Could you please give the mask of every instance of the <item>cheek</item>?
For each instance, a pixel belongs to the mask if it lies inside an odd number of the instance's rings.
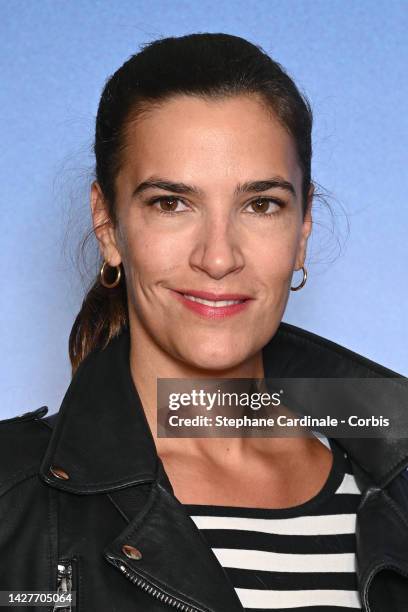
[[[251,266],[257,275],[269,280],[269,282],[285,280],[292,274],[296,258],[298,243],[298,231],[295,225],[291,227],[283,228],[278,228],[282,231],[272,231],[262,236],[258,235],[256,240],[253,240],[247,251],[247,255],[246,259],[251,262]]]
[[[149,228],[145,231],[139,227],[137,231],[129,233],[126,243],[126,260],[133,276],[137,275],[139,279],[147,279],[154,281],[167,274],[167,273],[185,265],[188,252],[187,244],[178,237],[163,233],[156,233]]]

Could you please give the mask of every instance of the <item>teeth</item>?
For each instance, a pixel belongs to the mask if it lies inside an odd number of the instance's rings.
[[[235,304],[239,304],[245,300],[236,300],[216,301],[212,301],[203,299],[188,295],[189,294],[183,294],[185,298],[189,299],[189,300],[213,307],[223,307]]]

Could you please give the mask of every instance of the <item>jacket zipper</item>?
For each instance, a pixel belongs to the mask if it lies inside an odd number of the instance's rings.
[[[108,556],[109,561],[114,565],[119,568],[122,573],[131,581],[154,597],[182,612],[203,612],[203,610],[190,605],[177,598],[171,596],[162,591],[147,581],[142,577],[138,576],[135,572],[126,567],[122,560],[120,560],[111,556]]]
[[[58,561],[57,580],[57,590],[58,594],[65,595],[72,595],[72,577],[73,573],[72,564],[70,561]],[[71,602],[66,603],[60,602],[56,602],[54,606],[53,611],[71,612],[72,608],[71,606]]]

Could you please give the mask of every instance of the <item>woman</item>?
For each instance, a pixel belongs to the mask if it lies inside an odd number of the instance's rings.
[[[64,596],[76,593],[76,607],[56,602],[49,609],[158,612],[172,607],[185,612],[232,612],[240,610],[406,610],[408,561],[406,479],[408,448],[406,439],[387,441],[331,439],[324,445],[316,436],[171,438],[157,436],[157,379],[262,379],[270,377],[399,377],[395,373],[323,338],[282,322],[290,290],[300,290],[306,283],[305,253],[312,226],[311,134],[312,116],[310,105],[284,70],[258,47],[238,37],[224,34],[196,34],[154,41],[132,57],[107,81],[98,108],[95,136],[96,176],[91,192],[92,220],[101,253],[101,269],[74,323],[69,345],[73,377],[58,415],[46,418],[47,407],[2,422],[0,581],[2,590],[57,590]],[[291,286],[294,269],[303,271],[301,283]],[[395,386],[393,401],[401,401],[402,387]]]

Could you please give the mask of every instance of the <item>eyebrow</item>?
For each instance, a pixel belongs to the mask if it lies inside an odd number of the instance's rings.
[[[132,197],[138,195],[144,191],[151,188],[156,188],[174,192],[173,193],[194,195],[202,197],[204,194],[202,190],[196,186],[187,184],[182,182],[176,182],[157,177],[152,177],[139,184],[133,192]],[[270,189],[279,188],[284,190],[296,197],[296,191],[292,183],[279,176],[275,176],[269,179],[250,181],[243,183],[238,183],[233,194],[236,196],[242,193],[247,193],[252,192],[259,193]]]

